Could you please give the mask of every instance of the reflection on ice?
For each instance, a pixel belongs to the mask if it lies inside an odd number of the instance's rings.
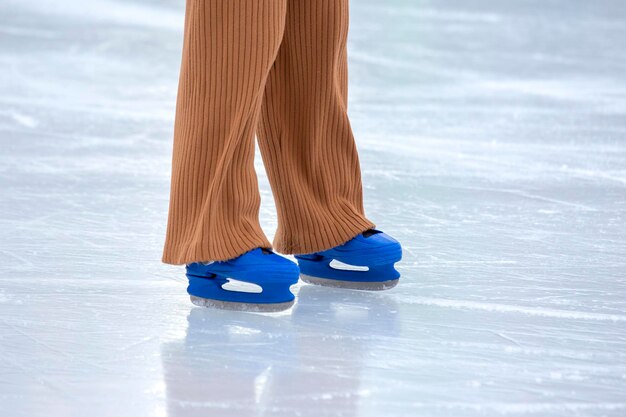
[[[304,286],[299,293],[298,301],[290,315],[267,315],[229,312],[195,308],[189,312],[186,338],[166,343],[162,350],[163,367],[167,389],[168,417],[180,417],[213,415],[245,417],[262,415],[285,416],[357,416],[361,400],[371,394],[369,388],[360,386],[361,375],[365,372],[368,357],[375,356],[384,343],[398,336],[399,312],[393,299],[378,295],[356,292],[349,295],[322,287]]]

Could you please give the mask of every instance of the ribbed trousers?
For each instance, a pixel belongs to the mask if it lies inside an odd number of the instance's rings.
[[[273,245],[278,252],[294,254],[309,253],[335,247],[375,225],[364,216],[359,160],[347,114],[347,64],[348,0],[187,0],[183,52],[176,111],[169,215],[163,262],[174,264],[230,259],[257,247],[272,247],[259,224],[260,197],[254,165],[254,140],[256,135],[276,203],[278,223]]]

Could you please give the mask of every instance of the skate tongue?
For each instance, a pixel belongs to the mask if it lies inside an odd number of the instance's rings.
[[[377,234],[382,233],[381,231],[374,229],[370,229],[366,231],[361,234],[366,238],[367,238],[373,235]]]

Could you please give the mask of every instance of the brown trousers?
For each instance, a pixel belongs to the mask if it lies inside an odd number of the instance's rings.
[[[258,222],[260,198],[254,166],[254,138],[256,134],[277,207],[278,227],[273,244],[277,252],[297,254],[315,252],[336,246],[374,226],[364,215],[359,161],[347,114],[347,64],[348,0],[187,0],[183,52],[176,112],[169,217],[163,262],[174,264],[230,259],[257,247],[271,247]]]

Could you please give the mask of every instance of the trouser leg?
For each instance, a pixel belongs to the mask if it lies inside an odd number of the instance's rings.
[[[180,264],[202,261],[230,259],[256,247],[271,246],[259,225],[258,214],[260,200],[254,168],[254,136],[258,121],[265,84],[283,36],[286,12],[286,0],[187,0],[183,53],[176,112],[169,217],[163,259],[165,263]]]
[[[274,241],[275,248],[284,253],[308,253],[333,247],[374,226],[364,215],[359,161],[347,113],[347,65],[346,42],[348,27],[348,0],[288,0],[285,32],[279,52],[267,81],[258,133],[259,143],[276,202],[279,224]]]

